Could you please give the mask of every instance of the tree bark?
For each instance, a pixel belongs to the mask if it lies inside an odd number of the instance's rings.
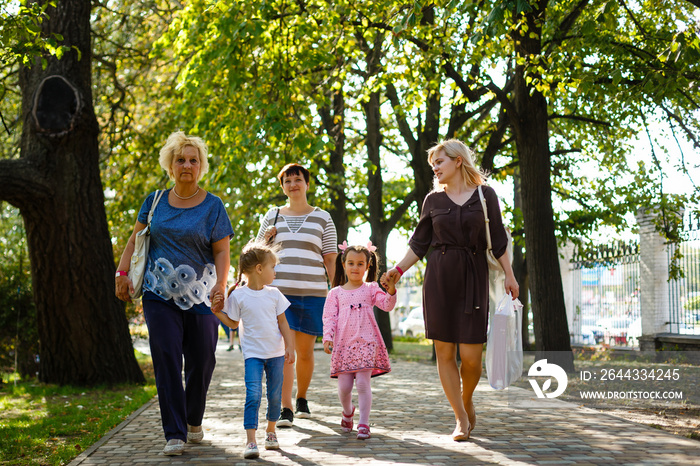
[[[512,231],[513,241],[513,271],[516,279],[519,285],[519,299],[523,305],[522,314],[522,347],[524,351],[530,351],[533,349],[529,337],[529,280],[526,259],[523,249],[523,230]],[[515,168],[513,177],[514,191],[514,209],[522,212],[522,202],[520,172],[519,168]]]
[[[329,188],[332,198],[332,207],[329,212],[336,228],[338,239],[341,242],[347,239],[349,228],[349,218],[347,208],[346,184],[344,163],[345,145],[345,134],[344,130],[345,114],[345,100],[342,90],[333,91],[332,102],[332,108],[322,107],[319,110],[324,130],[333,142],[334,146],[330,153],[329,168],[327,172],[329,179]]]
[[[557,250],[557,245],[551,195],[551,156],[549,148],[548,123],[548,105],[544,96],[526,82],[526,73],[535,78],[539,77],[534,65],[529,66],[530,57],[538,57],[542,53],[541,34],[541,25],[544,24],[547,0],[531,2],[532,9],[518,18],[528,26],[526,33],[517,27],[512,36],[519,63],[516,67],[514,81],[514,106],[516,112],[514,126],[517,150],[520,162],[522,206],[524,219],[527,266],[533,311],[536,346],[539,357],[545,357],[567,371],[574,370]]]
[[[373,92],[363,107],[365,117],[367,134],[365,144],[371,166],[368,172],[368,200],[369,220],[371,231],[370,239],[377,249],[382,272],[386,270],[386,246],[388,242],[388,236],[391,230],[384,218],[383,187],[380,152],[382,137],[381,131],[380,92]],[[391,332],[391,324],[389,314],[375,306],[374,312],[377,323],[388,351],[393,351],[393,340]]]
[[[19,208],[25,224],[30,255],[37,322],[41,346],[39,372],[40,380],[47,383],[85,385],[144,382],[144,377],[135,359],[123,305],[114,295],[114,261],[104,206],[104,199],[99,170],[98,127],[92,104],[91,83],[90,0],[63,0],[47,10],[49,17],[42,26],[44,36],[61,34],[65,44],[73,48],[59,60],[48,56],[46,69],[38,63],[20,70],[23,126],[20,159],[0,161],[0,197]]]

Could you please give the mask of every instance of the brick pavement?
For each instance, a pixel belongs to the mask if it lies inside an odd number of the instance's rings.
[[[372,379],[373,403],[370,421],[372,438],[366,441],[356,440],[356,432],[344,435],[339,427],[341,409],[337,399],[336,382],[328,377],[329,357],[321,351],[316,352],[316,369],[309,398],[312,419],[296,419],[294,427],[277,429],[281,448],[278,452],[261,449],[258,460],[243,460],[242,455],[246,435],[242,427],[245,392],[243,378],[243,358],[238,351],[226,352],[223,341],[217,349],[218,362],[210,390],[204,422],[205,440],[200,444],[188,444],[181,457],[167,457],[162,454],[164,443],[157,400],[149,402],[72,462],[71,466],[105,464],[250,464],[254,462],[279,465],[477,465],[494,464],[517,465],[601,465],[618,464],[641,465],[700,465],[700,443],[592,410],[556,400],[549,400],[546,408],[526,407],[533,394],[524,389],[492,390],[483,378],[476,391],[477,424],[469,442],[455,442],[449,437],[455,422],[433,365],[392,360],[392,373]],[[258,440],[263,442],[265,401],[262,402]]]

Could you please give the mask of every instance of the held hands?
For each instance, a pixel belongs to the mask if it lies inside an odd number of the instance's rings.
[[[325,341],[323,342],[324,348],[324,352],[331,355],[333,347],[333,342],[331,341]]]
[[[213,290],[211,297],[211,309],[213,313],[217,313],[222,311],[224,306],[224,294],[219,290]]]
[[[120,276],[115,278],[115,294],[117,298],[123,301],[127,302],[131,302],[131,296],[134,292],[133,282],[125,275]]]
[[[380,281],[381,285],[385,288],[390,295],[394,295],[396,292],[396,284],[401,276],[397,270],[395,274],[389,273],[396,269],[393,269],[385,273],[380,277]]]
[[[394,285],[398,282],[402,275],[402,273],[398,271],[396,267],[394,267],[386,272],[382,277],[386,276],[387,284],[391,281]],[[386,286],[382,280],[382,285],[386,287]]]

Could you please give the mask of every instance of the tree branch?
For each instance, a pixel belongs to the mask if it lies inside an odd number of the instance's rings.
[[[405,141],[411,154],[415,153],[417,142],[404,114],[402,114],[401,103],[396,89],[393,83],[388,83],[386,90],[386,94],[392,106],[396,118],[400,133]]]
[[[681,128],[689,139],[693,141],[693,144],[696,149],[700,147],[700,142],[696,136],[693,132],[684,122],[682,118],[674,113],[663,104],[658,104],[664,111],[669,119],[675,121]]]
[[[570,115],[556,114],[556,113],[549,116],[549,120],[560,119],[566,119],[580,121],[582,122],[595,124],[608,127],[611,126],[611,123],[586,117],[575,115]]]
[[[553,48],[557,45],[561,44],[583,11],[590,1],[591,0],[581,0],[564,19],[560,24],[555,35],[547,46],[547,50],[545,54],[547,56],[551,55]]]
[[[53,189],[45,178],[36,169],[33,163],[26,158],[20,158],[16,159],[4,159],[0,160],[0,201],[6,201],[20,209],[27,205],[48,197],[53,193]]]
[[[417,200],[417,194],[414,188],[404,199],[404,201],[397,208],[389,217],[385,222],[389,225],[395,225],[401,220],[408,209],[413,202]]]

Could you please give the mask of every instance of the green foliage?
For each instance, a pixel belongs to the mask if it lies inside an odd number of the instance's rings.
[[[700,296],[695,296],[695,297],[688,299],[688,300],[684,306],[685,309],[690,310],[700,310]]]
[[[17,210],[5,205],[0,205],[0,224],[4,228],[0,232],[0,248],[3,252],[0,258],[0,371],[16,371],[24,377],[33,377],[39,368],[35,358],[39,353],[39,340],[36,319],[36,311],[33,299],[29,261],[22,223]]]
[[[5,67],[21,64],[25,66],[33,66],[36,58],[42,57],[46,54],[53,55],[59,58],[70,48],[59,44],[64,38],[59,34],[52,34],[47,37],[41,35],[41,24],[48,18],[47,11],[50,7],[55,7],[56,0],[41,3],[22,0],[18,2],[3,2],[0,6],[0,55],[0,66]],[[46,59],[42,58],[42,66],[46,67]]]

